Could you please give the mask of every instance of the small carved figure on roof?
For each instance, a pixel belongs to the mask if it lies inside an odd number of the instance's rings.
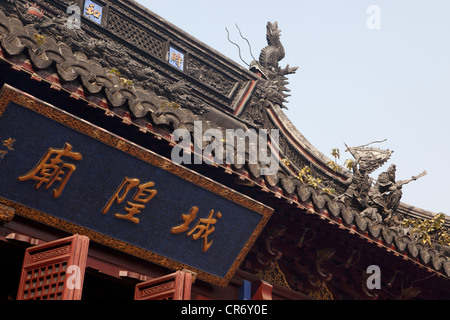
[[[403,194],[402,189],[403,185],[407,184],[410,182],[415,181],[421,177],[425,176],[428,173],[425,171],[418,176],[414,176],[408,180],[395,181],[396,166],[392,164],[387,171],[380,174],[375,185],[371,189],[369,193],[369,205],[377,208],[384,220],[390,220],[395,214],[400,203],[401,198]]]
[[[365,208],[367,205],[368,193],[371,187],[371,181],[366,168],[362,167],[357,164],[353,169],[354,171],[352,177],[349,178],[346,183],[348,186],[345,192],[342,197],[346,205],[359,208]]]
[[[369,206],[375,206],[380,214],[384,217],[388,216],[397,209],[400,199],[402,195],[402,191],[397,189],[395,179],[396,165],[392,164],[386,172],[382,172],[379,176],[376,182],[369,192]]]
[[[390,157],[393,151],[389,150],[384,150],[372,147],[368,147],[371,143],[357,147],[347,147],[346,151],[349,151],[355,159],[355,163],[353,167],[353,175],[348,179],[346,183],[348,186],[346,191],[342,196],[344,203],[357,209],[364,210],[367,206],[369,191],[372,187],[372,183],[369,174],[373,172],[383,165]]]
[[[356,163],[353,174],[347,181],[348,188],[341,197],[346,205],[353,207],[361,211],[362,216],[369,216],[373,219],[379,221],[384,221],[389,224],[394,217],[402,197],[402,186],[427,174],[426,171],[419,175],[407,180],[396,181],[396,165],[392,164],[385,172],[380,173],[374,184],[372,186],[372,178],[368,175],[381,167],[390,157],[393,151],[369,147],[368,144],[360,147],[347,147],[347,150],[354,156]]]
[[[29,24],[34,25],[38,23],[41,23],[43,18],[44,18],[44,11],[43,11],[35,4],[31,4],[31,5],[28,3],[25,5],[16,1],[14,1],[15,10],[18,17],[22,22],[25,26]]]
[[[79,51],[81,49],[80,44],[84,45],[89,38],[81,28],[68,27],[68,17],[64,15],[58,16],[60,15],[51,18],[45,15],[43,10],[39,8],[36,4],[22,4],[17,1],[14,4],[17,16],[24,26],[28,26],[33,28],[41,34],[53,36],[56,41],[61,41],[70,46],[77,46]]]

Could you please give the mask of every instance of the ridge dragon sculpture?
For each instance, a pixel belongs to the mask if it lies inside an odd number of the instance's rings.
[[[396,181],[396,165],[392,164],[387,170],[379,174],[377,180],[373,180],[369,175],[382,166],[391,156],[393,151],[389,150],[385,150],[367,146],[370,144],[357,147],[347,147],[346,151],[349,151],[355,159],[355,165],[353,165],[353,174],[347,181],[347,190],[339,197],[347,205],[352,207],[360,211],[362,216],[368,216],[377,221],[382,221],[388,224],[397,224],[396,212],[398,208],[402,195],[402,187],[407,184],[420,178],[426,175],[426,171],[408,180],[400,180]]]
[[[288,83],[286,75],[293,74],[297,71],[298,67],[291,68],[288,64],[285,68],[280,68],[279,63],[285,56],[285,51],[280,39],[281,35],[281,30],[278,29],[278,22],[268,22],[266,27],[267,31],[266,37],[268,45],[262,49],[258,60],[251,61],[250,70],[258,74],[267,81],[265,84],[266,99],[274,104],[277,104],[281,107],[287,108],[282,104],[286,102],[286,98],[291,96],[285,92],[290,92],[290,90],[285,87]]]

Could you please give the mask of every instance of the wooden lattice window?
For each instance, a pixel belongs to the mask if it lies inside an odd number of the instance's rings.
[[[145,282],[137,284],[135,290],[135,300],[190,300],[191,296],[191,289],[193,276],[190,272],[178,271],[177,272],[155,279]]]
[[[75,235],[70,237],[58,240],[32,247],[26,249],[22,270],[21,278],[18,291],[17,300],[81,300],[82,288],[87,257],[89,242],[89,238],[85,236]]]

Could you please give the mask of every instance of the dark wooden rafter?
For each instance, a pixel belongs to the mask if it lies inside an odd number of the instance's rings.
[[[353,237],[342,229],[333,230],[326,227],[318,221],[306,223],[297,221],[286,228],[280,237],[272,239],[269,243],[269,251],[279,253],[272,257],[285,275],[288,282],[292,289],[308,294],[322,290],[326,287],[338,295],[353,299],[415,299],[422,291],[431,296],[433,290],[437,296],[444,293],[440,291],[440,281],[444,279],[433,270],[422,269],[419,273],[415,267],[405,261],[405,257],[398,255],[393,257],[383,246],[373,246],[364,239]],[[369,290],[366,284],[367,279],[370,275],[366,270],[372,265],[378,265],[381,270],[381,290]],[[253,264],[256,253],[249,255],[246,267],[256,272],[262,266],[258,263]],[[292,219],[283,221],[279,215],[272,219],[271,225],[282,225]],[[260,241],[253,250],[261,250]],[[271,264],[266,262],[265,267],[269,268]],[[424,280],[435,278],[433,282]]]

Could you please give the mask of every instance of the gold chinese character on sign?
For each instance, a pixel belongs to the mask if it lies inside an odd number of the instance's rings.
[[[92,15],[96,18],[99,19],[101,15],[101,12],[97,10],[94,9],[94,4],[90,4],[89,6],[85,8],[86,12],[85,10],[86,16],[87,14],[90,18]]]
[[[35,167],[28,173],[18,178],[18,181],[37,180],[36,189],[39,189],[44,183],[47,190],[56,182],[60,183],[58,187],[52,191],[54,198],[59,198],[69,179],[76,169],[75,165],[71,163],[66,163],[61,160],[64,157],[77,161],[82,160],[82,155],[77,152],[72,152],[72,145],[65,143],[64,149],[57,149],[49,148],[45,155],[41,159]]]
[[[208,243],[208,236],[215,231],[215,227],[210,225],[216,224],[218,220],[223,216],[220,211],[214,216],[214,210],[211,210],[209,214],[208,218],[203,219],[199,219],[197,223],[187,234],[187,236],[192,236],[193,240],[203,239],[202,250],[204,252],[208,251],[214,241],[212,240]],[[171,229],[171,234],[177,234],[185,232],[189,230],[189,226],[196,218],[199,208],[195,206],[190,209],[189,214],[183,214],[182,217],[184,223]]]
[[[11,151],[13,151],[14,150],[13,145],[14,144],[16,140],[12,138],[10,138],[3,141],[3,146],[4,146]],[[4,159],[6,155],[7,155],[9,151],[7,150],[0,150],[0,159]]]
[[[137,224],[141,221],[135,215],[139,213],[144,209],[146,204],[157,194],[157,189],[150,189],[156,185],[152,182],[148,182],[144,184],[140,184],[140,179],[131,179],[126,177],[108,202],[102,210],[102,214],[109,212],[110,208],[114,202],[121,204],[126,198],[128,194],[131,189],[138,188],[134,195],[131,201],[127,201],[128,207],[124,207],[127,212],[127,215],[119,214],[115,214],[116,218],[128,220]]]
[[[15,139],[10,138],[8,139],[3,141],[3,145],[7,147],[8,149],[12,151],[14,150],[13,145],[16,141]]]
[[[178,53],[172,52],[171,57],[171,61],[173,61],[180,69],[181,67],[181,65],[183,61],[183,59],[180,53]]]

